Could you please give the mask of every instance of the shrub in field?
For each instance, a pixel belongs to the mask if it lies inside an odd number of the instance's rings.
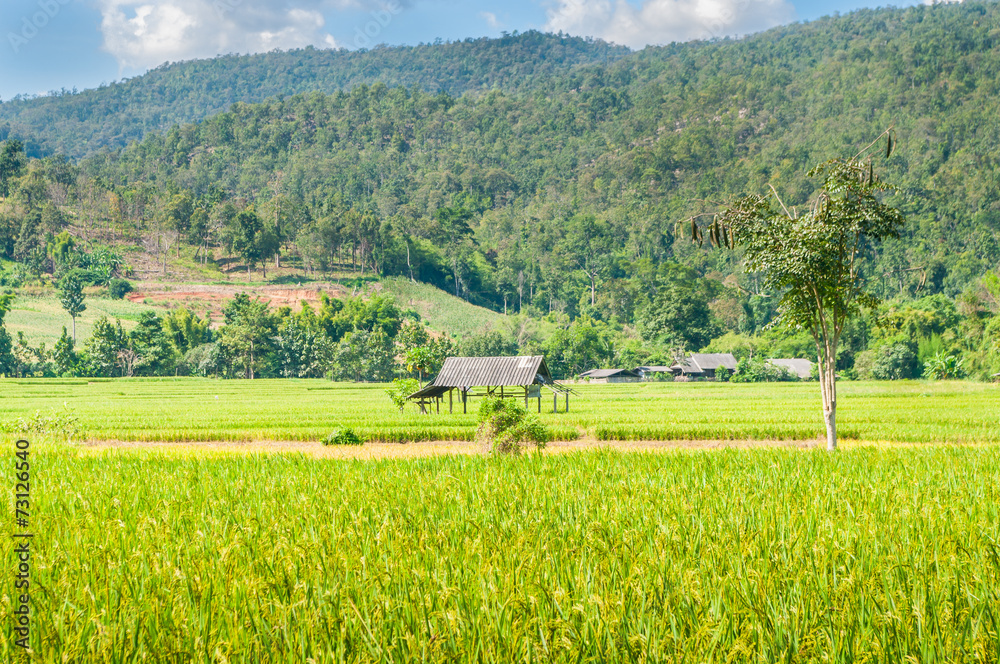
[[[391,385],[384,390],[387,395],[393,403],[399,410],[402,413],[407,401],[407,397],[420,389],[419,383],[416,379],[408,378],[394,380]]]
[[[964,364],[964,359],[960,359],[953,355],[946,355],[940,351],[925,363],[924,368],[923,376],[928,379],[935,380],[942,380],[962,378],[966,375]]]
[[[363,445],[362,439],[349,427],[339,427],[335,429],[322,441],[325,446],[334,445],[354,446]]]
[[[545,427],[536,416],[529,414],[520,400],[495,397],[487,397],[481,402],[477,420],[479,424],[475,439],[493,454],[518,454],[523,444],[533,443],[540,449],[544,447],[549,435]]]
[[[743,358],[738,363],[736,371],[729,377],[729,381],[735,383],[780,382],[794,381],[798,378],[785,367],[770,364],[761,359],[753,358]]]
[[[127,294],[133,290],[131,283],[125,279],[113,278],[108,283],[107,288],[109,297],[116,300],[122,300]]]
[[[47,415],[43,415],[37,409],[33,415],[26,417],[20,417],[7,422],[3,425],[2,429],[7,432],[19,434],[44,434],[70,439],[80,432],[79,418],[67,412],[63,413],[54,411]]]

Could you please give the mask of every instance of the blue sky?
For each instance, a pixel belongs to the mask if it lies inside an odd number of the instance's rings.
[[[19,94],[43,94],[52,90],[92,87],[139,74],[166,61],[177,61],[231,52],[256,52],[310,45],[353,48],[380,43],[405,44],[498,35],[505,31],[537,29],[604,38],[636,48],[649,44],[755,32],[772,26],[867,6],[859,1],[818,2],[805,0],[505,0],[230,0],[2,0],[0,8],[0,100]]]

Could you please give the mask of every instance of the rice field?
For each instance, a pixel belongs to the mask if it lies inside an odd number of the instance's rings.
[[[112,380],[0,380],[0,424],[8,430],[16,429],[17,421],[35,415],[74,418],[80,427],[75,439],[137,441],[319,441],[337,426],[350,426],[365,440],[391,442],[473,439],[477,401],[471,401],[468,414],[462,414],[459,402],[451,415],[445,400],[441,413],[423,415],[411,405],[401,413],[393,407],[380,385],[340,384],[322,380],[276,380],[230,381],[184,378]],[[593,438],[599,440],[813,440],[824,434],[817,383],[742,384],[686,383],[575,385],[568,414],[560,398],[559,413],[553,414],[551,396],[542,399],[542,418],[556,439]],[[838,428],[842,439],[924,443],[1000,442],[1000,386],[967,382],[910,381],[887,383],[843,383],[839,385]]]
[[[166,454],[145,450],[82,455],[72,446],[37,443],[33,462],[33,662],[509,662],[997,662],[1000,657],[1000,461],[997,446],[859,446],[839,452],[763,449],[631,454],[608,451],[495,459],[480,456],[378,461],[321,461],[285,454]],[[7,662],[21,656],[12,644],[10,585],[0,595],[0,657]],[[12,539],[0,537],[3,559],[12,560]]]
[[[372,440],[464,440],[472,436],[474,415],[398,413],[378,386],[335,384],[323,381],[156,380],[0,381],[0,411],[8,433],[21,422],[79,428],[73,440],[31,432],[31,652],[14,646],[12,577],[0,593],[0,661],[75,662],[1000,662],[1000,412],[997,386],[963,383],[841,384],[841,429],[857,440],[835,454],[799,447],[634,452],[604,449],[494,459],[481,454],[358,460],[316,457],[280,447],[154,447],[152,441],[312,441],[345,424]],[[559,436],[606,439],[813,440],[822,430],[816,385],[579,385],[568,412],[541,416]],[[14,470],[4,473],[8,524],[14,520]],[[15,435],[2,434],[4,467],[13,469]],[[12,561],[16,539],[2,537],[0,555]],[[112,449],[80,444],[84,441],[137,441]]]

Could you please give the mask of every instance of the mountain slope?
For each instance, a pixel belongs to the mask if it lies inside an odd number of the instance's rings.
[[[305,49],[243,56],[236,55],[164,65],[142,76],[83,92],[8,101],[0,105],[0,141],[10,136],[27,141],[33,153],[62,153],[76,158],[107,148],[116,148],[179,123],[193,122],[227,109],[235,102],[258,102],[268,98],[312,91],[331,92],[377,82],[457,95],[470,90],[493,89],[517,90],[527,88],[544,78],[565,73],[582,64],[606,63],[626,55],[630,50],[593,40],[530,32],[494,39],[484,39],[411,47],[383,47],[362,51]]]

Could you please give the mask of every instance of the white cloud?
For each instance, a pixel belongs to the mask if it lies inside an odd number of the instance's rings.
[[[365,0],[99,0],[102,17],[103,48],[117,59],[121,68],[141,70],[167,62],[213,56],[230,52],[245,53],[302,47],[310,44],[332,47],[338,44],[326,30],[322,9],[366,8],[375,3]]]
[[[788,0],[642,0],[638,6],[626,0],[556,0],[549,8],[546,29],[584,36],[592,36],[636,48],[649,45],[750,33],[792,21],[796,16],[794,8]]]
[[[482,11],[484,12],[480,12],[480,16],[484,19],[491,28],[497,29],[502,27],[502,23],[501,23],[495,13],[486,11]]]

